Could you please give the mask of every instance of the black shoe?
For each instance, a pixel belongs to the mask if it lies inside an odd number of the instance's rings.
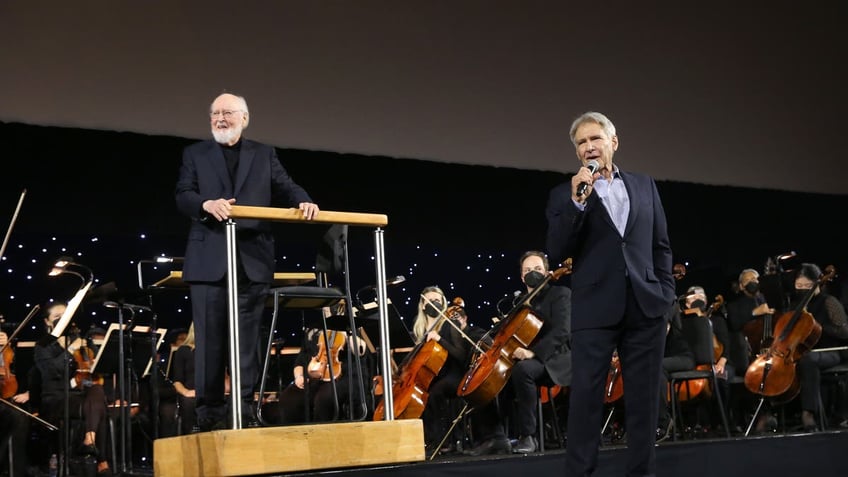
[[[513,447],[512,452],[515,453],[526,454],[535,452],[537,448],[535,437],[527,435],[519,438],[517,444]]]
[[[477,456],[495,454],[509,454],[512,450],[509,440],[505,437],[498,437],[486,440],[470,450],[464,452],[465,455],[473,456]]]

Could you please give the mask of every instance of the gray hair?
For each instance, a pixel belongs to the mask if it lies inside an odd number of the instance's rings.
[[[751,273],[756,277],[754,278],[759,278],[759,272],[756,270],[752,268],[747,268],[743,270],[739,274],[738,278],[738,282],[741,283],[744,275],[747,273]]]
[[[600,112],[590,111],[582,114],[577,118],[573,122],[570,129],[570,138],[576,147],[575,139],[575,135],[578,128],[585,123],[592,122],[601,126],[605,134],[610,138],[616,135],[616,130],[612,121]]]

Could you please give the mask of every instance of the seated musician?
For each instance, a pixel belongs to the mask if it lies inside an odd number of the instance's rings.
[[[476,456],[504,451],[502,417],[506,412],[505,403],[514,401],[513,431],[518,440],[512,451],[518,453],[528,453],[540,450],[537,438],[537,405],[539,397],[538,386],[569,386],[571,381],[570,332],[571,302],[571,289],[561,285],[546,284],[530,302],[533,311],[544,322],[529,348],[518,347],[513,354],[514,363],[509,380],[501,393],[512,399],[494,399],[494,404],[474,411],[479,416],[476,426],[484,430],[479,433],[482,440],[468,453]],[[530,250],[524,253],[519,261],[521,281],[525,284],[527,295],[534,292],[541,285],[550,271],[548,259],[543,252]]]
[[[736,368],[729,362],[730,338],[723,298],[719,295],[709,307],[706,293],[703,287],[695,285],[688,288],[684,298],[682,319],[693,316],[708,317],[711,321],[714,337],[714,354],[715,358],[714,369],[717,379],[720,394],[725,409],[729,409],[730,391],[729,381],[736,375]],[[697,416],[704,432],[723,426],[720,413],[716,407],[713,400],[702,400],[698,410],[703,411]]]
[[[5,405],[0,404],[0,448],[2,448],[11,436],[14,452],[13,467],[10,474],[15,476],[24,475],[28,467],[28,457],[27,446],[29,438],[30,418],[24,413]],[[0,386],[4,391],[3,399],[7,397],[5,392],[11,380],[6,381],[6,376],[11,372],[10,363],[3,362],[5,373],[0,374]],[[0,329],[0,349],[8,345],[8,335]],[[0,465],[4,465],[8,454],[4,452],[0,457]],[[10,348],[7,348],[7,356]],[[14,393],[15,389],[10,391]]]
[[[765,341],[761,333],[769,327],[762,324],[766,321],[772,319],[775,311],[766,300],[760,289],[759,272],[751,268],[746,268],[740,272],[737,282],[738,295],[729,301],[726,306],[727,318],[729,353],[729,365],[733,367],[739,376],[744,376],[751,362],[760,351],[760,347]],[[770,404],[766,400],[764,408],[759,415],[755,429],[758,433],[777,430],[777,420],[770,408]],[[746,399],[734,400],[730,408],[734,421],[731,425],[748,425],[738,420],[749,410],[740,408],[754,408],[751,392],[744,390]],[[756,328],[758,324],[761,331],[759,337],[747,336],[746,330]],[[738,412],[734,412],[734,408],[739,408]]]
[[[293,381],[280,392],[276,410],[280,413],[276,419],[281,424],[295,424],[309,422],[330,422],[348,417],[352,419],[364,416],[366,403],[360,395],[360,386],[364,386],[371,381],[368,351],[364,341],[358,337],[349,337],[346,331],[328,330],[326,341],[322,328],[306,328],[304,332],[303,342],[300,351],[295,359],[295,365],[293,369]],[[357,368],[354,352],[359,354],[362,370]],[[348,416],[343,415],[343,407],[344,403],[349,403]],[[335,313],[341,314],[344,304]],[[348,348],[352,343],[353,347],[348,353]]]
[[[691,370],[695,368],[695,361],[694,356],[682,332],[681,311],[675,304],[666,316],[668,322],[665,349],[662,365],[662,373],[659,381],[660,389],[659,409],[656,436],[657,442],[662,442],[670,436],[673,424],[670,417],[668,397],[669,393],[669,374],[673,372]],[[700,305],[687,299],[686,311]]]
[[[460,410],[452,408],[451,404],[457,396],[457,390],[467,368],[469,354],[473,344],[480,340],[485,331],[472,327],[468,327],[466,312],[462,306],[452,306],[448,308],[445,294],[439,287],[430,286],[423,289],[420,295],[417,315],[413,327],[413,336],[416,344],[434,340],[448,353],[438,374],[430,383],[427,402],[421,416],[424,426],[425,447],[428,457],[438,450],[443,453],[454,451],[453,442],[447,442],[439,449],[440,443],[444,440],[453,420],[457,417]]]
[[[66,310],[67,304],[60,302],[55,302],[47,306],[44,321],[48,333],[37,341],[34,351],[34,365],[30,374],[29,391],[13,396],[13,402],[20,404],[32,401],[32,408],[37,409],[41,418],[61,428],[66,394],[66,386],[65,373],[72,378],[71,389],[67,391],[72,418],[76,409],[80,410],[84,421],[83,436],[71,450],[81,454],[93,455],[96,459],[98,474],[111,474],[110,466],[107,458],[109,454],[106,440],[107,418],[106,397],[102,382],[82,369],[77,369],[78,363],[74,354],[80,351],[81,339],[72,340],[65,336],[54,337],[51,332]],[[52,453],[60,454],[58,439],[51,443]]]
[[[180,424],[179,432],[183,435],[200,430],[196,426],[196,420],[195,379],[194,361],[195,338],[193,322],[189,328],[185,338],[173,353],[171,360],[172,380],[177,396],[177,406]]]
[[[805,308],[821,326],[821,337],[810,352],[804,354],[798,362],[796,369],[800,383],[800,401],[802,412],[802,424],[805,430],[812,431],[819,428],[816,419],[820,411],[819,404],[821,397],[821,370],[843,363],[848,362],[848,351],[836,349],[848,345],[848,318],[845,310],[840,301],[823,289],[821,285],[817,285],[822,273],[819,267],[812,263],[804,263],[795,272],[793,296],[791,302],[793,310],[811,292],[812,297]]]

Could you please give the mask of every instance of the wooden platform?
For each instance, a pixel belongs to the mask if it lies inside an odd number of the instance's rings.
[[[242,476],[386,464],[418,462],[425,460],[422,420],[409,420],[349,422],[214,431],[154,440],[154,477],[185,477]]]

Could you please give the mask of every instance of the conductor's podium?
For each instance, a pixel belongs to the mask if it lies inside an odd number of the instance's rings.
[[[212,431],[154,440],[154,477],[195,477],[256,475],[423,461],[425,457],[422,420],[418,419],[387,421],[362,421]]]

